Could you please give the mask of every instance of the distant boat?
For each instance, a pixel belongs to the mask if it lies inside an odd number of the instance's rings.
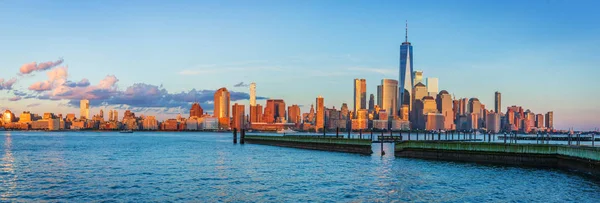
[[[133,131],[131,130],[122,130],[124,131],[120,131],[120,133],[133,133]]]
[[[277,133],[283,134],[286,133],[296,133],[297,131],[292,130],[288,128],[289,129],[282,129],[277,131]]]

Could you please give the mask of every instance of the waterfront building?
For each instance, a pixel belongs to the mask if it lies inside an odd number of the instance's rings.
[[[462,115],[466,115],[467,111],[467,106],[468,102],[467,98],[463,98],[459,99],[459,113],[457,114]]]
[[[495,93],[495,100],[494,107],[495,107],[494,109],[495,113],[501,113],[501,93],[497,91]]]
[[[91,118],[89,114],[89,108],[90,108],[89,104],[89,100],[85,99],[81,99],[83,100],[80,100],[80,118],[83,119],[89,119]]]
[[[452,109],[453,113],[453,117],[452,117],[455,121],[456,119],[459,114],[459,108],[460,100],[454,100],[452,101],[453,105]]]
[[[114,110],[113,114],[114,118],[113,116],[113,121],[118,122],[119,118],[118,120],[118,116],[119,114],[117,110]]]
[[[193,103],[190,109],[189,116],[190,118],[195,117],[202,117],[203,113],[203,109],[202,108],[198,102],[194,102],[196,103]]]
[[[395,117],[398,113],[398,82],[397,80],[389,79],[382,79],[381,81],[381,85],[378,86],[378,100],[377,105],[381,108],[385,110],[391,117]]]
[[[360,79],[356,78],[358,79],[354,79],[354,108],[353,112],[357,112],[357,110],[362,109],[366,109],[366,80],[364,79]]]
[[[544,127],[544,115],[542,114],[537,114],[536,117],[536,122],[535,127],[539,129],[545,128]]]
[[[163,122],[162,122],[161,126],[161,130],[166,131],[178,131],[179,129],[179,121],[178,123],[177,119],[168,119]]]
[[[479,129],[479,115],[481,114],[475,113],[469,113],[468,112],[467,117],[468,122],[467,120],[468,125],[466,129],[467,130],[475,130]]]
[[[278,120],[285,120],[286,112],[285,107],[286,109],[286,106],[284,100],[280,99],[268,99],[266,102],[265,112],[265,116],[263,117],[263,121],[267,123],[274,123]]]
[[[230,118],[230,95],[229,91],[225,88],[224,87],[217,90],[214,95],[214,115],[219,121],[219,128],[223,129],[227,129],[229,128]]]
[[[142,124],[142,129],[145,130],[158,130],[158,121],[157,121],[155,116],[147,116],[143,119]]]
[[[429,112],[424,114],[424,122],[425,120],[424,129],[427,130],[439,130],[444,129],[444,115],[443,115],[439,113],[433,113]]]
[[[431,77],[426,79],[426,83],[428,95],[434,97],[437,95],[439,90],[438,89],[439,82],[438,78],[431,78]]]
[[[216,130],[220,127],[219,126],[218,118],[214,117],[204,117],[202,121],[201,128],[201,129],[208,130]]]
[[[342,106],[340,110],[341,118],[341,119],[345,120],[349,119],[349,109],[347,105],[347,103],[342,103]]]
[[[441,90],[443,91],[440,91],[436,98],[437,110],[440,113],[444,116],[444,128],[441,128],[447,130],[452,130],[455,128],[454,125],[454,118],[455,120],[453,109],[453,102],[451,96],[446,90]]]
[[[256,105],[256,83],[252,82],[252,84],[251,82],[249,86],[250,94],[249,92],[250,96],[250,107],[251,107]]]
[[[301,113],[300,108],[298,105],[292,105],[288,107],[288,112],[287,110],[288,118],[288,122],[296,124],[300,124],[302,119],[301,117]]]
[[[399,106],[406,104],[409,106],[409,109],[412,109],[412,104],[413,100],[411,96],[413,92],[412,87],[413,89],[414,85],[419,83],[414,83],[413,78],[413,62],[413,48],[410,42],[408,42],[408,26],[406,25],[405,41],[401,44],[400,48],[399,65],[399,92],[397,101]]]
[[[392,119],[391,121],[391,125],[390,129],[395,131],[398,130],[410,130],[410,122],[405,120],[397,119]]]
[[[258,104],[257,105],[251,106],[250,107],[250,123],[257,123],[262,122],[263,109],[262,105]]]
[[[114,121],[113,118],[113,110],[109,110],[108,119],[108,121]]]
[[[324,122],[325,117],[324,98],[320,96],[319,95],[316,99],[316,103],[317,107],[316,111],[316,115],[315,130],[318,131],[325,128],[324,127],[325,121]]]
[[[500,132],[501,127],[500,124],[501,119],[500,118],[500,113],[490,113],[488,114],[487,115],[486,124],[487,130],[494,134]]]
[[[424,123],[422,118],[423,112],[422,113],[423,108],[423,104],[422,100],[427,94],[426,86],[421,83],[417,83],[413,89],[413,100],[412,104],[415,106],[412,109],[410,116],[411,117],[410,121],[415,128],[419,129],[423,129],[422,124]]]
[[[192,117],[194,118],[190,118],[185,121],[185,130],[190,131],[195,131],[199,129],[198,117]]]
[[[387,130],[389,125],[389,120],[385,120],[380,119],[376,120],[373,120],[373,129],[383,130]]]
[[[233,121],[232,128],[239,129],[237,130],[245,129],[245,107],[246,106],[235,103],[232,107]]]
[[[32,119],[32,115],[29,111],[25,111],[21,113],[19,117],[19,123],[29,123],[33,121]]]
[[[553,112],[551,111],[549,112],[547,112],[545,116],[545,122],[546,126],[545,124],[546,129],[552,130],[553,128],[554,130],[553,123]]]

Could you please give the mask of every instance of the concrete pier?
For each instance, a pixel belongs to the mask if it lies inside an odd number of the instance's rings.
[[[556,145],[524,144],[480,143],[482,142],[418,142],[414,141],[408,142],[396,142],[395,149],[395,156],[403,157],[470,162],[500,164],[561,169],[578,171],[600,177],[600,148],[578,146]]]
[[[298,136],[259,136],[255,135],[251,136],[249,135],[245,137],[245,142],[253,144],[263,144],[277,146],[298,148],[330,151],[354,153],[369,155],[372,154],[371,145],[372,144],[371,140],[361,139],[353,139],[329,137]]]

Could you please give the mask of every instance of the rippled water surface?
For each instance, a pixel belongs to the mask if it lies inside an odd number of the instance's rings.
[[[35,201],[82,202],[108,200],[137,202],[154,201],[243,202],[388,202],[392,201],[437,202],[600,202],[600,182],[586,177],[561,171],[424,160],[361,155],[277,147],[251,144],[233,146],[230,133],[145,133],[137,132],[132,134],[85,132],[0,132],[0,201]]]

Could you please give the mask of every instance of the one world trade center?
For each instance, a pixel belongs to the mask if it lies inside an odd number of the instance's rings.
[[[400,47],[399,72],[399,92],[398,105],[399,105],[397,109],[401,109],[402,105],[408,105],[409,109],[412,110],[412,89],[414,85],[412,76],[413,70],[413,48],[410,42],[408,42],[408,27],[406,23],[406,29],[405,40]]]

